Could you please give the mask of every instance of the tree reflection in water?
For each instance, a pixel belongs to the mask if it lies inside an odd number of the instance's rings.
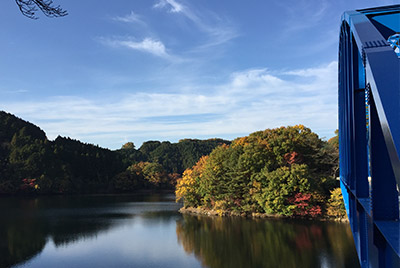
[[[122,267],[136,264],[137,267],[150,267],[154,264],[153,253],[159,257],[159,263],[166,267],[192,267],[201,264],[205,267],[246,267],[358,267],[357,258],[348,225],[338,223],[278,220],[255,220],[238,218],[201,217],[177,214],[179,204],[174,203],[174,196],[165,198],[155,195],[138,198],[130,196],[64,197],[18,198],[0,199],[0,267],[8,267],[37,259],[33,257],[46,250],[46,243],[51,241],[55,247],[66,248],[73,245],[85,246],[84,240],[92,240],[98,243],[107,243],[114,240],[99,240],[99,235],[114,231],[123,226],[120,230],[127,231],[128,242],[126,248],[111,244],[104,246],[105,251],[91,251],[86,255],[82,255],[84,260],[94,264],[101,254],[105,254],[108,246],[115,247],[119,250],[136,250],[136,256],[119,259],[125,257],[119,251],[100,260]],[[145,251],[140,251],[141,246],[134,240],[157,244],[146,247]],[[163,252],[151,250],[161,244],[169,247],[164,250],[170,255],[166,256]],[[36,267],[53,267],[50,262],[44,263],[38,261]],[[154,230],[162,232],[173,232],[166,234],[163,241]],[[80,260],[64,264],[76,267]],[[131,230],[135,226],[141,227],[140,232]],[[143,235],[136,238],[130,234]],[[49,255],[58,260],[58,255]],[[139,225],[130,225],[135,221]],[[80,267],[86,267],[83,262]],[[178,243],[175,238],[176,231]],[[193,259],[192,254],[198,259]]]
[[[125,219],[133,217],[134,212],[128,210],[125,205],[133,200],[153,202],[164,200],[157,195],[153,195],[148,198],[127,196],[106,196],[52,197],[30,198],[2,198],[0,204],[0,214],[3,215],[0,219],[0,267],[8,267],[26,262],[42,251],[48,241],[51,240],[56,247],[65,246],[83,239],[88,239],[95,238],[100,233],[115,227],[122,223],[118,219]],[[115,204],[121,204],[121,207]]]
[[[194,255],[202,262],[203,266],[212,268],[223,267],[359,267],[350,229],[348,225],[339,223],[284,220],[256,220],[237,218],[227,218],[184,215],[182,220],[178,221],[176,229],[178,240],[186,252]]]

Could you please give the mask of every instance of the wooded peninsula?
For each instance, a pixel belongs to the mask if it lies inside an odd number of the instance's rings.
[[[190,208],[202,211],[209,211],[219,215],[280,215],[293,217],[322,218],[330,217],[341,218],[346,216],[337,179],[338,173],[338,140],[337,136],[327,141],[322,140],[308,128],[301,125],[264,130],[230,141],[219,139],[198,140],[194,139],[184,139],[176,143],[153,141],[144,142],[138,150],[132,142],[125,143],[119,150],[104,149],[98,146],[59,136],[53,141],[48,140],[44,131],[38,127],[11,114],[0,111],[0,195],[87,194],[112,193],[132,193],[145,190],[175,190],[177,200],[183,200],[185,208]]]

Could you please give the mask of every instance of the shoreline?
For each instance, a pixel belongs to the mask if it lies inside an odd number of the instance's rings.
[[[217,210],[201,208],[189,207],[183,207],[179,209],[179,213],[183,214],[196,215],[212,217],[238,217],[254,219],[279,219],[308,220],[327,221],[340,222],[344,223],[349,222],[348,218],[335,218],[323,217],[319,218],[301,217],[287,216],[275,214],[257,213],[254,212],[250,213],[240,213],[231,211],[221,210]]]
[[[175,190],[167,189],[142,189],[137,191],[129,192],[114,192],[92,193],[38,193],[34,192],[30,193],[0,193],[0,198],[7,197],[36,197],[57,196],[106,196],[110,195],[111,196],[115,195],[122,196],[135,195],[158,194],[175,194]]]

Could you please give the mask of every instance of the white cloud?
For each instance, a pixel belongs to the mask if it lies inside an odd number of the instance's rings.
[[[128,23],[143,23],[143,22],[138,14],[135,14],[132,10],[131,13],[125,16],[117,16],[113,18],[113,20]]]
[[[187,137],[215,137],[234,138],[240,135],[246,135],[254,131],[286,125],[304,124],[321,135],[331,137],[337,126],[337,61],[320,67],[282,72],[272,72],[265,69],[253,69],[235,73],[223,84],[214,87],[212,92],[204,90],[200,93],[187,92],[187,88],[180,93],[148,93],[144,92],[117,96],[113,99],[100,100],[77,97],[63,97],[49,98],[42,101],[3,103],[2,108],[38,125],[46,131],[51,139],[59,135],[67,136],[103,146],[117,148],[127,140],[132,140],[137,144],[150,139],[170,140],[175,141]]]
[[[141,41],[126,40],[116,39],[101,39],[102,42],[108,45],[124,47],[140,51],[145,52],[161,57],[168,58],[172,56],[167,53],[165,46],[161,41],[150,38],[146,38]]]
[[[167,56],[166,50],[164,45],[161,41],[150,39],[152,38],[145,38],[144,40],[140,42],[126,41],[120,41],[119,44],[126,47],[142,51],[148,52],[155,55],[164,57]]]
[[[169,7],[169,12],[176,13],[182,12],[184,8],[183,5],[182,5],[178,3],[174,0],[161,0],[152,7],[156,8],[160,8]]]
[[[178,23],[177,25],[181,25],[186,32],[189,28],[190,35],[193,35],[193,31],[197,30],[198,45],[194,45],[186,51],[179,50],[179,53],[187,55],[185,56],[176,56],[178,52],[170,54],[163,43],[159,40],[150,37],[146,37],[140,41],[134,38],[114,38],[109,37],[99,38],[103,44],[119,47],[124,47],[140,51],[147,52],[160,57],[167,58],[172,61],[177,62],[188,61],[192,60],[187,53],[197,53],[214,46],[223,44],[238,36],[237,32],[226,19],[223,19],[213,12],[202,10],[193,10],[190,6],[181,4],[175,0],[161,0],[152,6],[153,8],[166,10],[169,13],[174,13],[186,19],[187,25]],[[145,36],[159,36],[150,25],[143,21],[141,16],[131,11],[131,13],[125,16],[119,16],[112,18],[113,20],[128,23],[138,23],[145,27]],[[176,36],[173,37],[171,43],[177,45]],[[134,36],[142,36],[139,31]]]

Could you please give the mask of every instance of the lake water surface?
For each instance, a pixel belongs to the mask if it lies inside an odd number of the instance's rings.
[[[181,204],[174,203],[174,195],[153,195],[111,196],[65,196],[30,198],[0,198],[0,267],[25,267],[29,268],[66,267],[166,267],[244,267],[359,267],[349,225],[340,223],[324,222],[230,218],[209,217],[182,215],[177,212]]]

